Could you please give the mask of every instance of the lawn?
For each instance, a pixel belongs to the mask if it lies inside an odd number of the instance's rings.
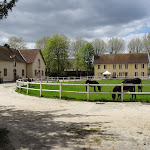
[[[85,83],[85,81],[71,81],[73,82],[68,82],[70,84],[75,84],[77,85],[63,85],[62,88],[63,91],[74,91],[85,92],[86,90],[85,86],[81,86],[77,84],[86,84]],[[62,99],[73,100],[86,101],[87,99],[87,94],[85,93],[72,93],[62,92]],[[100,101],[104,101],[106,102],[113,101],[112,98],[111,94],[103,94],[95,92],[96,93],[90,93],[90,100],[91,102]],[[124,101],[129,102],[129,101],[138,102],[138,101],[145,102],[150,102],[150,95],[137,95],[137,98],[135,99],[131,99],[132,96],[128,94],[124,95]],[[48,98],[59,98],[59,92],[42,91],[42,96]],[[99,84],[119,84],[124,80],[101,80],[100,79]],[[59,85],[49,85],[43,84],[41,89],[58,90],[59,90]],[[114,87],[115,86],[102,86],[101,91],[104,92],[112,92]],[[41,92],[37,91],[29,90],[29,95],[35,96],[39,96]],[[144,86],[142,90],[144,91],[142,92],[150,92],[150,86]],[[34,84],[30,84],[30,88],[39,89],[40,87],[40,85]],[[144,80],[143,79],[142,84],[150,84],[150,80]],[[94,92],[94,87],[90,87],[90,92]],[[22,89],[22,93],[26,94],[26,89]],[[136,91],[138,91],[137,87],[136,86]],[[115,100],[117,102],[121,100]],[[68,83],[67,82],[63,82],[66,83]],[[97,88],[96,89],[98,92]]]

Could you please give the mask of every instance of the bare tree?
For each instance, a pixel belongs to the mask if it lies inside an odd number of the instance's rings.
[[[75,40],[71,42],[70,49],[70,56],[71,54],[74,58],[77,52],[83,44],[87,44],[88,43],[85,39],[81,38],[76,38]]]
[[[136,39],[132,39],[128,44],[129,53],[138,53],[142,52],[143,48],[143,44],[140,38],[134,38]]]
[[[9,37],[8,40],[8,45],[12,48],[19,50],[23,49],[27,49],[27,48],[26,44],[22,38],[17,38],[19,37],[11,36],[13,37]]]
[[[93,41],[92,42],[92,43],[94,50],[95,55],[100,55],[105,53],[106,51],[107,44],[101,39],[97,39]]]
[[[4,1],[0,2],[0,20],[7,17],[8,15],[8,11],[11,10],[12,12],[12,8],[16,5],[14,4],[19,0],[10,0],[8,3],[7,0],[2,0]]]
[[[123,39],[115,38],[111,38],[108,42],[108,49],[112,51],[109,53],[116,54],[120,53],[124,50],[125,44],[125,43]]]
[[[143,41],[144,51],[149,53],[150,55],[150,31],[149,33],[144,35],[143,37]]]
[[[46,48],[46,43],[48,40],[49,38],[50,40],[50,36],[44,36],[44,37],[37,41],[35,45],[35,48],[40,49],[42,50]]]

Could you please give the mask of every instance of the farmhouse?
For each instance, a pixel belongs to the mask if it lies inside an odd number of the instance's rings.
[[[94,75],[98,77],[101,77],[105,71],[109,71],[111,74],[111,76],[115,77],[119,76],[120,77],[141,77],[148,76],[148,64],[149,62],[148,53],[135,53],[133,54],[107,54],[98,56],[94,56]]]
[[[4,46],[0,46],[0,78],[2,78],[4,82],[5,81],[14,81],[19,78],[45,78],[45,62],[41,52],[42,51],[38,49],[18,50],[8,47],[10,46],[6,44]]]

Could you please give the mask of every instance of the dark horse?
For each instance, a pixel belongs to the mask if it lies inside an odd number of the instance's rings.
[[[141,84],[142,83],[140,78],[135,78],[131,79],[126,79],[121,83],[128,83],[137,84]],[[142,93],[142,86],[138,86],[138,92],[141,91]]]
[[[131,92],[135,92],[135,86],[123,86],[123,91],[126,92],[130,91]],[[121,92],[121,86],[116,86],[113,90],[113,92]],[[116,94],[112,94],[112,99],[115,100],[116,96]],[[121,94],[118,94],[118,99],[121,99]],[[133,95],[135,95],[135,99],[136,98],[136,94],[133,94],[132,93],[132,98],[133,100]]]
[[[86,84],[90,83],[88,84],[100,84],[98,82],[94,80],[94,81],[87,80],[86,83]],[[97,86],[98,90],[101,91],[101,87],[99,86]],[[96,93],[96,89],[94,85],[94,90]],[[86,92],[87,90],[87,85],[86,87]]]

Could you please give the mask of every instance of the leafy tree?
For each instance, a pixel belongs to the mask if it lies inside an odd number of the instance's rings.
[[[97,39],[93,41],[92,44],[94,48],[94,51],[95,55],[100,55],[105,53],[106,51],[107,44],[101,39]]]
[[[71,42],[71,49],[70,47],[71,51],[72,52],[70,52],[73,57],[75,56],[77,52],[83,44],[87,44],[88,43],[85,39],[81,38],[76,38],[75,40]]]
[[[8,45],[12,48],[19,50],[23,49],[27,49],[27,48],[26,44],[22,38],[17,38],[19,37],[11,36],[13,37],[9,37],[8,40]]]
[[[8,3],[7,0],[4,0],[0,2],[0,20],[7,17],[8,15],[8,11],[11,10],[12,12],[12,9],[15,5],[18,0],[10,0]]]
[[[143,44],[141,40],[139,39],[141,38],[134,38],[136,39],[132,39],[128,44],[129,53],[140,53],[143,49]]]
[[[149,53],[150,55],[150,31],[149,33],[144,35],[143,37],[143,41],[144,51]]]
[[[78,70],[86,70],[87,72],[92,69],[93,65],[92,62],[93,64],[94,49],[91,43],[87,43],[87,44],[82,45],[76,54],[75,61],[75,69]]]
[[[120,53],[124,50],[125,44],[124,40],[117,38],[111,38],[108,42],[108,49],[112,51],[111,52],[112,54],[116,54]]]
[[[43,51],[43,55],[45,59],[47,64],[46,67],[50,69],[52,73],[53,72],[57,73],[57,75],[61,75],[65,68],[67,67],[68,63],[68,52],[69,44],[69,40],[65,35],[61,35],[55,34],[50,38],[49,38],[46,44],[46,47]]]
[[[44,36],[44,37],[37,41],[35,45],[35,48],[40,49],[42,50],[46,48],[46,43],[48,40],[49,38],[50,40],[50,36]]]

